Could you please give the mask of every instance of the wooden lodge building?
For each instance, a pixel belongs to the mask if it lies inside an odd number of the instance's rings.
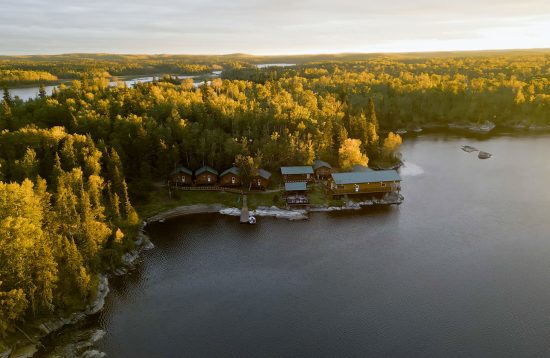
[[[195,184],[200,186],[207,185],[213,185],[217,184],[218,174],[218,172],[214,169],[208,166],[203,166],[195,171]]]
[[[374,194],[395,192],[399,192],[401,179],[397,171],[393,170],[374,171],[369,169],[368,171],[363,171],[339,173],[333,173],[327,183],[327,188],[333,196],[367,194]]]
[[[192,171],[187,168],[183,167],[177,167],[171,172],[169,176],[168,183],[169,185],[178,187],[179,186],[188,186],[192,185],[193,181],[192,178]]]
[[[272,175],[271,173],[263,169],[259,169],[258,173],[259,174],[253,177],[252,178],[250,188],[253,189],[260,190],[264,190],[268,187],[270,179]]]
[[[219,185],[225,187],[240,187],[241,185],[241,178],[238,167],[232,167],[222,172],[219,176]]]
[[[332,167],[329,163],[319,160],[315,160],[313,164],[313,166],[314,174],[317,179],[317,180],[321,180],[328,179],[332,173],[333,168]]]
[[[292,182],[311,182],[314,178],[314,174],[312,166],[291,166],[289,167],[281,167],[281,172],[283,179],[285,183]]]

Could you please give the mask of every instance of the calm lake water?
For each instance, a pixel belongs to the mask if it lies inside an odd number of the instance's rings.
[[[39,90],[40,86],[35,86],[33,87],[24,87],[10,88],[9,90],[12,97],[18,97],[23,100],[33,99],[38,97]],[[143,83],[152,82],[155,77],[157,79],[161,76],[143,76],[145,77],[140,77],[128,79],[121,79],[120,81],[124,82],[128,87],[132,87],[138,83]],[[44,86],[47,95],[51,95],[54,88],[58,87],[59,86],[55,85],[50,86]],[[191,78],[195,78],[198,76],[176,76],[180,79]],[[115,87],[117,84],[117,82],[110,82],[110,87]],[[196,82],[195,85],[196,87],[204,82]],[[70,86],[72,84],[70,82],[66,82],[66,85]],[[213,76],[217,76],[215,73]]]
[[[207,215],[188,217],[150,227],[148,231],[157,248],[145,253],[137,269],[130,275],[112,280],[112,289],[103,312],[89,322],[87,328],[99,328],[107,332],[95,346],[110,357],[411,357],[415,356],[432,357],[548,357],[550,353],[550,177],[550,136],[516,137],[503,136],[484,141],[469,139],[426,135],[404,141],[403,152],[407,165],[402,171],[405,202],[399,207],[373,208],[351,213],[314,213],[309,221],[299,222],[260,218],[256,226],[239,225],[237,218]],[[493,158],[484,161],[459,149],[465,143],[495,154]]]
[[[14,97],[18,97],[23,100],[33,99],[38,97],[39,90],[39,86],[35,86],[33,87],[21,87],[9,88],[10,94]],[[143,76],[141,77],[137,77],[127,78],[121,77],[121,81],[125,82],[128,87],[132,87],[136,84],[141,82],[142,83],[152,82],[154,78],[158,78],[161,76]],[[278,63],[274,63],[272,64],[261,64],[255,65],[259,68],[276,67],[286,67],[293,66],[296,64]],[[56,84],[51,86],[45,86],[46,95],[51,95],[54,88],[58,87]],[[221,76],[222,70],[212,71],[210,77],[217,77]],[[193,75],[182,75],[177,77],[181,79],[191,78],[194,79],[200,76]],[[195,87],[202,85],[204,81],[195,80]],[[117,82],[111,82],[109,86],[116,86]],[[70,85],[69,81],[66,85]]]

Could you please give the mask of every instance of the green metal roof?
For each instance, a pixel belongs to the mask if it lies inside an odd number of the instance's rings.
[[[306,183],[304,182],[288,182],[290,183],[285,183],[285,191],[306,191],[307,189]]]
[[[192,175],[192,171],[190,169],[183,167],[176,167],[171,173],[171,175],[174,175],[180,173],[184,173],[190,175]]]
[[[291,166],[289,167],[281,167],[281,173],[284,175],[290,175],[309,174],[313,174],[313,170],[311,166]]]
[[[326,167],[330,169],[332,169],[332,167],[329,163],[319,160],[315,160],[313,164],[313,169],[315,170],[322,167]]]
[[[238,176],[239,174],[239,169],[236,167],[234,166],[230,168],[221,173],[220,176],[221,177],[227,174],[233,174]]]
[[[259,169],[258,174],[261,178],[268,180],[271,176],[272,174],[269,172],[263,169]]]
[[[357,164],[358,165],[354,165],[351,170],[353,171],[351,172],[364,172],[373,171],[371,168],[367,168],[369,167],[363,165]]]
[[[353,172],[339,173],[333,173],[332,177],[334,181],[337,185],[366,183],[383,182],[401,181],[401,178],[398,173],[394,170],[383,170],[381,171]]]
[[[207,166],[203,166],[195,171],[195,175],[199,175],[203,173],[208,171],[209,172],[213,174],[218,175],[218,171],[214,169],[211,167]]]

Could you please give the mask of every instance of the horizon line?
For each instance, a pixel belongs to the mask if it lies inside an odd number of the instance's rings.
[[[16,57],[39,56],[55,56],[78,55],[110,55],[129,56],[133,55],[150,56],[218,56],[222,57],[237,56],[264,57],[281,57],[286,56],[290,57],[309,56],[334,55],[373,55],[396,54],[414,54],[459,53],[491,52],[514,51],[549,51],[550,47],[535,47],[533,48],[497,48],[475,49],[432,50],[404,51],[393,50],[387,51],[357,52],[333,52],[289,53],[267,54],[258,54],[242,52],[226,53],[175,53],[163,52],[154,53],[108,52],[70,52],[48,53],[43,53],[7,54],[0,54],[0,57]]]

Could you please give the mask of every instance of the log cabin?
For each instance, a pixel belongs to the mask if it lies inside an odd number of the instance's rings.
[[[232,167],[222,172],[219,176],[219,182],[220,186],[227,187],[240,187],[241,185],[241,178],[238,167]]]
[[[251,184],[251,189],[261,190],[265,190],[267,187],[272,174],[269,172],[263,169],[259,169],[258,171],[258,175],[252,177]]]
[[[314,174],[312,166],[292,166],[290,167],[281,167],[281,171],[283,178],[284,182],[308,182],[313,180],[313,174]]]
[[[192,185],[192,171],[187,168],[183,167],[180,167],[176,168],[170,173],[168,181],[169,181],[169,185],[172,185],[177,187],[180,186],[188,186]]]
[[[195,171],[195,184],[198,185],[214,185],[217,183],[218,173],[216,170],[208,166],[203,166]]]
[[[400,188],[401,177],[399,175],[396,170],[385,170],[379,171],[369,170],[371,171],[356,172],[334,173],[332,174],[327,183],[327,187],[333,196],[347,195],[370,194],[386,193],[395,192],[399,192]]]
[[[313,168],[315,176],[317,180],[321,180],[328,179],[330,176],[332,172],[332,167],[329,163],[319,160],[315,160],[313,164]]]

